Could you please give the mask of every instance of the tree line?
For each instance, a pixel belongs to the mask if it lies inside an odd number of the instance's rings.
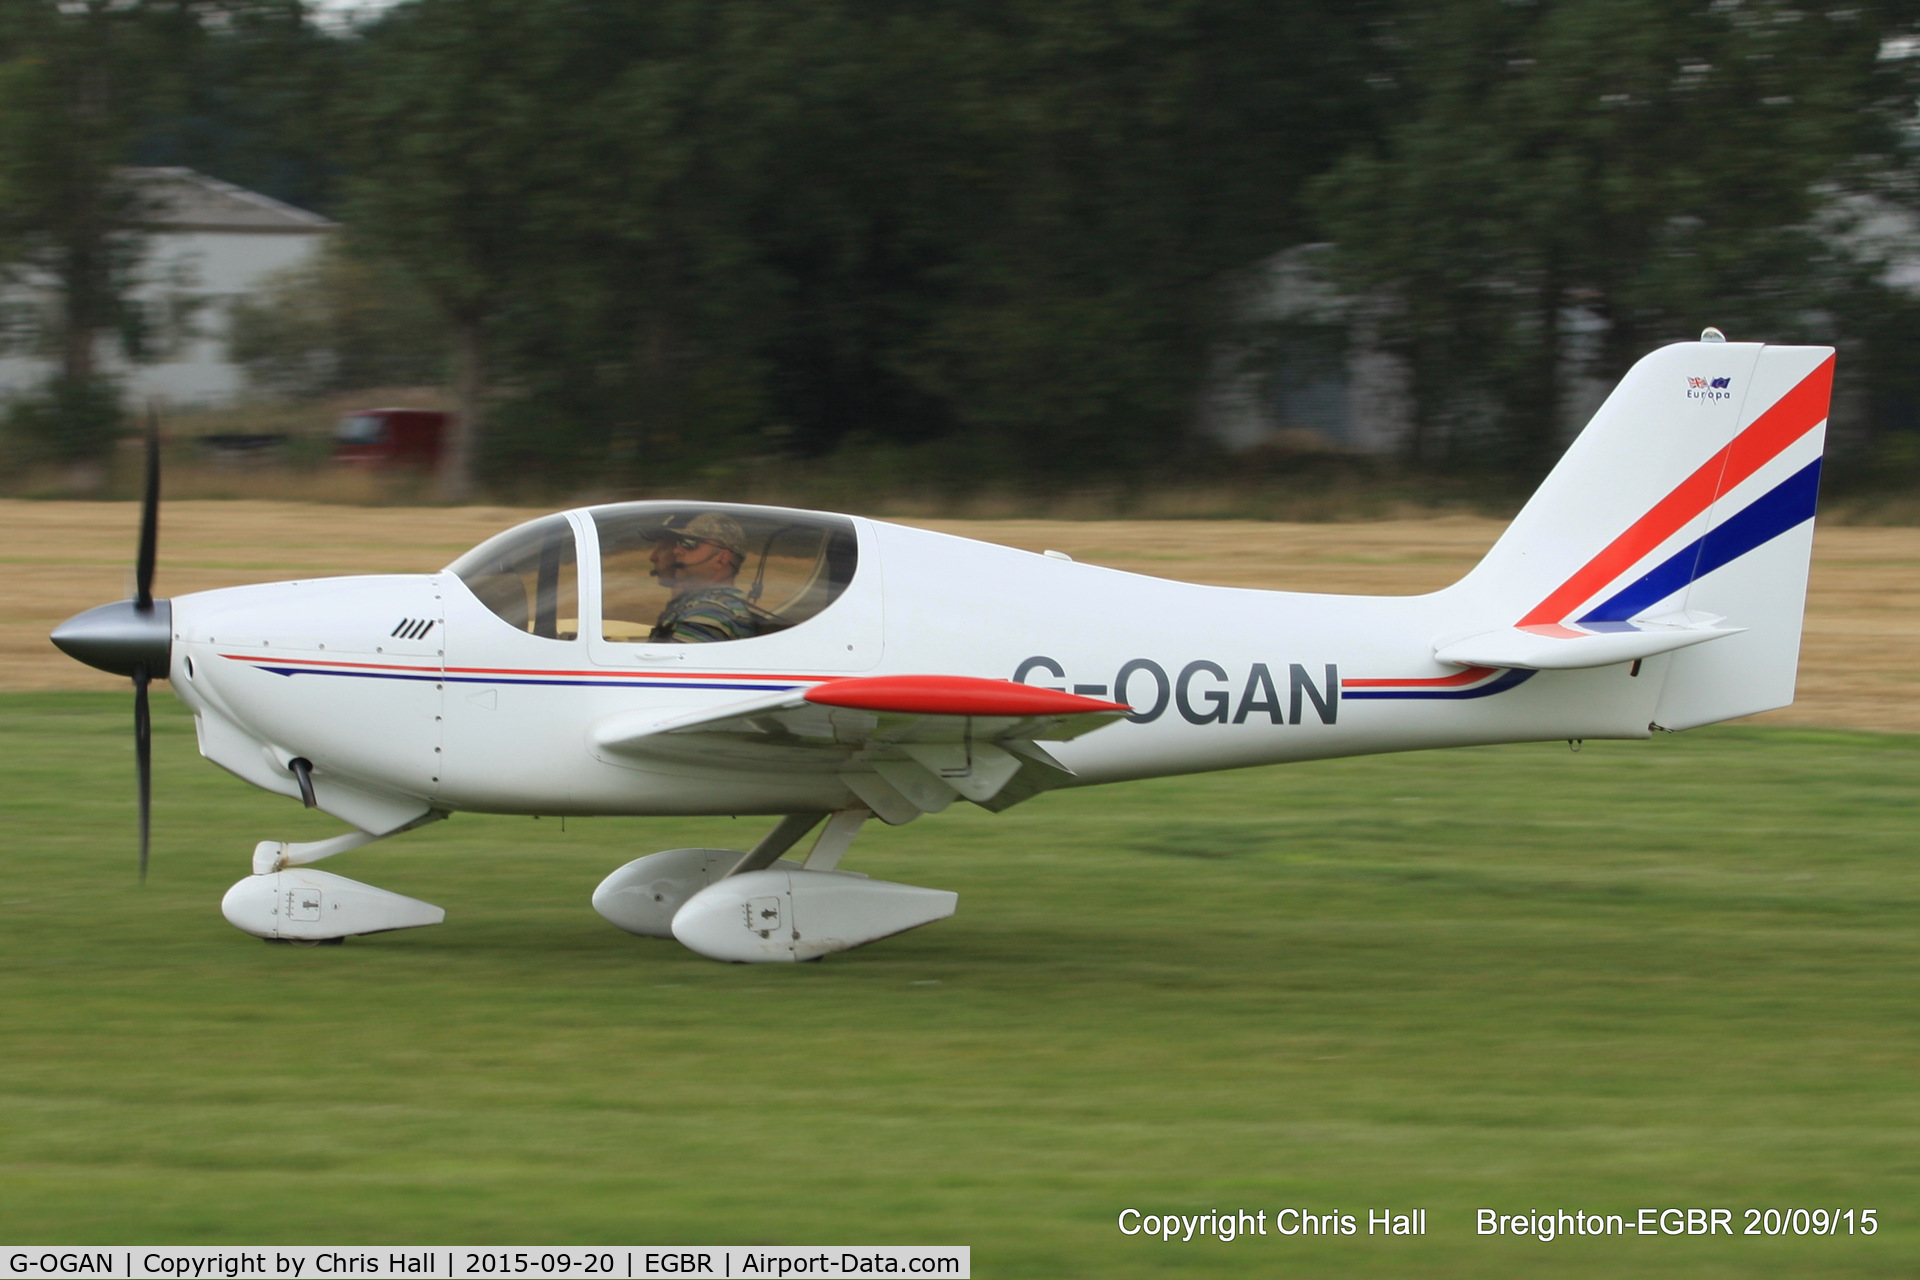
[[[127,302],[140,262],[140,199],[117,175],[125,165],[182,164],[337,217],[346,229],[326,262],[246,313],[262,369],[285,342],[333,342],[335,378],[425,370],[448,381],[474,429],[448,479],[450,497],[503,477],[656,484],[715,474],[738,458],[903,450],[930,474],[1049,484],[1092,477],[1159,477],[1196,462],[1195,402],[1226,351],[1262,351],[1262,334],[1335,359],[1356,334],[1399,361],[1408,385],[1410,459],[1422,466],[1534,476],[1556,457],[1579,385],[1616,378],[1646,348],[1717,323],[1735,336],[1842,343],[1845,412],[1861,448],[1918,426],[1920,313],[1899,269],[1920,266],[1913,226],[1920,2],[1795,5],[1758,0],[898,0],[403,0],[354,30],[327,29],[297,0],[7,0],[0,8],[0,268],[57,279],[62,308],[37,326],[0,317],[1,338],[59,354],[57,375],[9,414],[13,434],[61,457],[106,449],[123,414],[96,354],[109,341],[137,360],[152,319]],[[1278,255],[1306,245],[1343,302],[1294,335],[1248,298]],[[300,303],[326,290],[358,319],[357,339],[327,334]]]

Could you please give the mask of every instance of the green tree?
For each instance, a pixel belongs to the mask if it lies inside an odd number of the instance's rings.
[[[778,189],[783,122],[806,95],[809,75],[793,32],[812,21],[800,12],[786,18],[773,6],[681,4],[590,6],[552,34],[550,58],[566,85],[551,95],[541,184],[524,209],[529,224],[538,228],[537,263],[515,295],[509,363],[517,393],[502,411],[510,432],[495,453],[495,463],[587,468],[604,477],[660,483],[734,454],[742,435],[767,421],[769,365],[762,350],[786,322],[779,277],[764,260],[767,198]]]
[[[145,122],[132,149],[132,163],[145,166],[184,166],[329,216],[337,212],[339,157],[335,105],[356,42],[330,34],[315,23],[304,0],[222,0],[188,39],[177,43],[176,86],[161,111]]]
[[[578,30],[575,6],[559,0],[414,0],[395,9],[365,37],[342,108],[348,174],[346,215],[371,249],[403,267],[437,303],[450,335],[452,386],[458,412],[439,481],[443,499],[460,502],[473,494],[475,448],[489,377],[490,338],[557,236],[570,236],[571,227],[543,225],[534,210],[552,190],[579,191],[592,174],[554,171],[554,147],[566,100],[577,90],[564,56]]]
[[[1458,0],[1442,6],[1408,5],[1383,28],[1377,80],[1394,124],[1355,150],[1315,190],[1322,227],[1339,246],[1345,282],[1382,305],[1384,343],[1409,363],[1416,404],[1415,456],[1538,474],[1557,456],[1571,371],[1614,379],[1649,346],[1717,324],[1738,336],[1817,336],[1833,312],[1834,250],[1814,230],[1822,208],[1895,162],[1896,126],[1912,112],[1913,86],[1902,66],[1881,56],[1885,41],[1912,23],[1911,7],[1797,6],[1772,0],[1694,5],[1652,0]],[[1566,325],[1576,315],[1597,321],[1600,339],[1582,367]]]
[[[649,4],[413,0],[368,34],[349,93],[355,145],[348,219],[432,288],[470,355],[459,366],[492,371],[490,457],[519,475],[544,461],[624,479],[681,477],[767,443],[817,455],[856,438],[952,442],[953,458],[1004,474],[1105,472],[1163,463],[1183,439],[1222,274],[1304,236],[1300,187],[1366,130],[1358,70],[1368,6],[1183,0],[1146,10],[1115,0],[1053,0],[1037,7],[979,3]]]
[[[1062,474],[1161,471],[1185,441],[1195,395],[1222,321],[1223,282],[1234,273],[1306,238],[1303,185],[1369,131],[1360,66],[1371,6],[1186,0],[1168,4],[1062,3],[968,11],[972,40],[956,99],[960,120],[948,153],[950,195],[921,216],[949,214],[936,236],[954,255],[941,274],[951,290],[923,340],[908,354],[918,375],[1016,472]]]
[[[119,424],[117,398],[99,368],[99,346],[106,333],[132,330],[125,294],[140,256],[138,194],[117,175],[131,139],[152,103],[156,78],[155,14],[149,6],[115,4],[102,0],[70,6],[47,0],[17,0],[0,11],[0,221],[0,242],[10,249],[11,278],[31,284],[52,281],[58,309],[35,337],[58,354],[58,372],[43,395],[16,416],[54,455],[74,460],[98,455],[107,447]]]

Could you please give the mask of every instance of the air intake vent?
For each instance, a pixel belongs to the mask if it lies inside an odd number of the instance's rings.
[[[390,638],[417,640],[424,638],[435,625],[435,621],[430,619],[414,619],[408,618],[402,620],[390,633]]]

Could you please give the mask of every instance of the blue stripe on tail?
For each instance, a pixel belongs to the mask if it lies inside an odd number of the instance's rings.
[[[1581,618],[1579,624],[1618,622],[1631,618],[1697,580],[1815,516],[1822,459],[1817,459]]]

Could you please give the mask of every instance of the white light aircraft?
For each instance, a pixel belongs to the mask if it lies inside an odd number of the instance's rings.
[[[673,849],[636,859],[606,877],[592,903],[611,924],[728,962],[812,961],[951,915],[955,894],[870,878],[837,866],[866,819],[903,824],[962,800],[999,812],[1052,788],[1329,757],[1500,742],[1648,737],[1778,707],[1792,700],[1834,359],[1830,349],[1726,342],[1712,329],[1702,339],[1655,350],[1630,371],[1482,562],[1454,586],[1415,598],[1319,595],[1181,584],[852,516],[704,502],[635,502],[576,509],[508,529],[436,573],[304,580],[152,599],[159,489],[152,438],[134,599],[78,614],[52,636],[74,658],[134,678],[143,875],[150,791],[147,682],[164,677],[195,715],[200,753],[244,780],[333,814],[353,830],[312,844],[263,841],[222,907],[232,924],[266,939],[310,943],[441,922],[441,908],[311,868],[313,862],[462,811],[529,815],[772,815],[778,822],[752,849]]]

